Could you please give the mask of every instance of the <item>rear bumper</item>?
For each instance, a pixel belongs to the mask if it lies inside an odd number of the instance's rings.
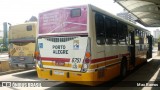
[[[34,69],[35,67],[35,63],[31,64],[26,64],[22,63],[24,64],[20,63],[10,63],[11,67],[16,68],[29,69]]]
[[[86,73],[78,72],[71,71],[57,70],[52,69],[40,68],[37,64],[36,67],[38,75],[39,78],[51,80],[60,81],[72,83],[81,84],[94,86],[98,84],[100,82],[94,81],[94,77],[96,73],[97,72],[90,72]]]
[[[33,57],[23,56],[24,58],[24,60],[20,60],[20,57],[18,56],[12,56],[9,58],[11,67],[16,68],[21,68],[30,69],[34,69],[36,67],[35,62]]]

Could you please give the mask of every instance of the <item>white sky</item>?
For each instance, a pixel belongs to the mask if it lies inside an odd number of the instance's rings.
[[[76,5],[89,4],[87,3],[92,4],[109,12],[116,15],[116,13],[124,11],[123,10],[123,8],[116,3],[114,3],[114,0],[0,0],[0,30],[3,30],[3,22],[8,22],[12,24],[13,25],[22,23],[29,19],[30,19],[31,16],[35,16],[38,17],[38,14],[42,12],[57,8]],[[0,37],[2,34],[2,32],[0,32]]]

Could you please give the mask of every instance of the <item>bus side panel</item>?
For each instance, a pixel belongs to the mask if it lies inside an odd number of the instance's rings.
[[[91,62],[95,60],[93,59],[99,59],[100,62],[102,59],[102,62],[91,63],[89,69],[92,70],[98,70],[96,71],[95,71],[93,75],[94,75],[93,82],[94,80],[96,84],[99,84],[104,82],[105,81],[111,80],[113,78],[119,75],[120,73],[120,63],[118,63],[121,59],[116,58],[118,59],[107,60],[109,61],[105,60],[106,58],[105,48],[109,46],[101,45],[97,45],[96,40],[95,19],[95,14],[91,9],[90,16],[90,28],[89,30],[91,38],[91,45],[92,49],[91,47],[92,55],[92,60]],[[117,64],[109,66],[105,68],[100,69],[96,69],[99,68],[104,67],[108,65],[112,64],[115,63]],[[110,56],[109,54],[108,57]]]

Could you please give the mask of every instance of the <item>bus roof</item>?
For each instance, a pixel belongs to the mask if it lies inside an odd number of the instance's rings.
[[[23,23],[18,24],[14,25],[10,25],[13,26],[23,25],[32,24],[37,24],[37,22],[25,22]]]
[[[115,19],[116,19],[122,22],[126,23],[131,26],[136,27],[136,29],[139,29],[146,32],[150,33],[150,31],[148,31],[148,30],[141,27],[130,22],[126,20],[112,14],[106,11],[104,11],[104,10],[90,4],[87,5],[90,7],[92,8],[90,9],[97,11],[101,13],[109,16],[114,18]]]
[[[67,17],[63,15],[63,17],[60,17],[62,15],[56,14],[59,16],[56,19],[58,19],[58,23],[57,21],[55,24],[55,21],[53,19],[55,19],[56,16],[51,15],[53,16],[50,15],[54,13],[54,12],[59,13],[59,12],[62,13],[61,10],[62,9],[67,9],[65,8],[69,9],[77,7],[84,8],[91,8],[91,9],[101,13],[109,16],[115,19],[127,24],[132,27],[134,27],[134,28],[145,32],[150,33],[150,31],[132,23],[119,17],[112,14],[97,7],[90,4],[85,4],[87,5],[81,5],[73,6],[65,7],[49,10],[45,12],[40,13],[39,16],[39,34],[41,35],[45,34],[45,35],[49,34],[50,35],[51,33],[51,36],[54,32],[54,34],[58,33],[56,34],[61,33],[56,31],[58,31],[59,28],[61,32],[62,31],[63,31],[61,26],[62,23],[61,23],[62,21],[65,22],[65,25],[68,24],[68,26],[74,26],[72,25],[75,24],[84,25],[82,26],[76,26],[78,27],[82,27],[80,28],[82,29],[76,31],[77,34],[77,31],[81,32],[79,31],[83,32],[81,33],[85,32],[86,28],[87,21],[83,20],[84,21],[78,21],[78,24],[77,22],[75,23],[76,19],[72,20],[72,18],[67,19],[63,19]],[[65,28],[64,29],[65,32],[62,32],[64,33],[73,33],[71,32],[70,32],[71,31],[73,31],[75,30],[71,30],[69,31],[69,32],[66,31],[65,30],[67,28],[68,29],[72,27],[66,28],[68,27],[66,25],[66,27],[63,24],[62,26],[64,26]],[[76,20],[80,20],[85,17],[86,19],[86,11],[81,13],[83,13],[83,16]],[[66,10],[64,14],[67,14],[65,13],[69,11]],[[47,23],[45,21],[51,21]],[[47,19],[48,20],[43,20],[43,19]],[[51,19],[48,18],[53,18]],[[59,20],[58,18],[60,18]],[[57,30],[55,30],[56,28]],[[61,20],[62,19],[64,20]]]

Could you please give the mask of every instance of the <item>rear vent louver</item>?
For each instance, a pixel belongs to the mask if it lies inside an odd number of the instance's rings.
[[[51,38],[44,38],[48,41],[55,42],[65,42],[75,39],[77,37],[53,37]]]

